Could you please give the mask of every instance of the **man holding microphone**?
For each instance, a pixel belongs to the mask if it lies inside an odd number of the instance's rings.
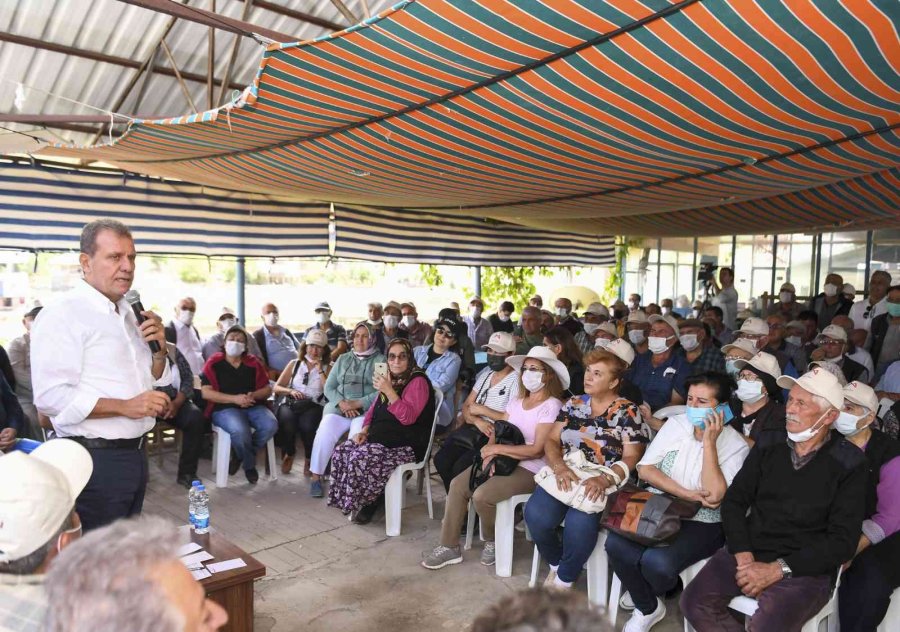
[[[30,349],[35,406],[50,417],[57,435],[77,441],[89,451],[93,461],[93,474],[75,504],[85,532],[141,512],[148,475],[144,436],[169,407],[170,398],[153,388],[172,384],[168,365],[164,327],[158,316],[124,300],[134,278],[136,251],[129,229],[117,220],[101,219],[87,224],[82,231],[79,258],[84,281],[42,310],[34,324],[35,335]],[[140,324],[135,312],[142,314]]]

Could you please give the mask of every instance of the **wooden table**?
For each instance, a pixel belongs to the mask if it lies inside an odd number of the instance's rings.
[[[222,628],[222,632],[252,632],[254,625],[254,600],[253,583],[256,578],[266,576],[266,567],[254,558],[220,535],[213,533],[199,535],[191,531],[191,541],[198,544],[215,558],[206,564],[241,558],[247,566],[214,574],[200,581],[206,592],[208,597],[223,606],[229,615],[228,624]]]

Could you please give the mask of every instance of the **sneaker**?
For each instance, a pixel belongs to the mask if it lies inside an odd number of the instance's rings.
[[[546,578],[542,584],[543,588],[547,589],[551,588],[554,584],[555,580],[557,576],[557,571],[551,568]]]
[[[311,481],[310,489],[310,493],[312,497],[317,498],[322,498],[324,495],[323,485],[322,484],[321,479]]]
[[[249,483],[254,485],[258,482],[259,476],[258,470],[254,468],[252,469],[245,470],[245,474],[247,479]]]
[[[623,628],[622,632],[647,632],[657,623],[666,617],[666,609],[663,601],[657,598],[657,607],[655,611],[645,616],[639,609],[635,608],[632,615]]]
[[[634,610],[635,606],[630,594],[630,592],[626,591],[621,596],[619,602],[619,607],[624,610],[629,611]]]
[[[495,564],[496,553],[495,552],[495,543],[486,541],[484,545],[480,560],[481,564],[487,566],[491,566]]]
[[[432,570],[436,570],[446,566],[461,563],[463,559],[459,546],[449,547],[438,545],[432,551],[421,563],[423,567]]]

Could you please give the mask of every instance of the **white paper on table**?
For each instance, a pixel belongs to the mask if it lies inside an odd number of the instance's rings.
[[[193,578],[198,581],[206,578],[211,576],[211,573],[207,570],[203,568],[191,571]]]
[[[207,569],[212,573],[216,573],[246,566],[246,563],[240,558],[237,558],[207,565]]]
[[[195,552],[196,551],[202,550],[202,546],[194,542],[190,542],[183,545],[178,549],[177,554],[178,557],[182,557]]]
[[[182,562],[187,566],[190,567],[206,560],[213,559],[215,557],[205,551],[201,550],[199,552],[184,556],[180,558]]]

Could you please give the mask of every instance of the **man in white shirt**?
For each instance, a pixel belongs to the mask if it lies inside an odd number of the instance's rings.
[[[474,296],[469,303],[469,313],[463,319],[467,327],[468,335],[476,349],[481,349],[488,341],[493,332],[493,328],[488,320],[482,317],[483,313],[484,305],[480,298]]]
[[[735,329],[737,310],[738,294],[734,286],[734,271],[728,267],[722,267],[719,272],[719,280],[721,287],[713,282],[716,289],[716,294],[711,302],[722,309],[723,313],[723,322],[726,327],[731,330]]]
[[[165,328],[165,332],[167,341],[174,344],[187,360],[193,376],[200,376],[204,363],[201,339],[197,330],[193,323],[197,308],[195,300],[190,297],[185,297],[179,301],[174,310],[175,316]]]
[[[872,272],[869,283],[869,294],[867,299],[855,302],[850,308],[849,316],[853,323],[855,329],[863,329],[868,332],[871,327],[871,323],[874,318],[887,312],[887,293],[893,279],[889,272],[882,270]]]
[[[87,224],[82,231],[79,258],[84,281],[42,310],[34,324],[31,357],[34,398],[37,408],[50,417],[57,435],[76,441],[89,450],[93,463],[93,474],[75,504],[86,531],[141,512],[148,475],[144,437],[170,405],[170,398],[153,387],[171,385],[163,325],[155,313],[144,311],[145,321],[139,325],[136,316],[123,295],[132,287],[137,253],[128,227],[113,219],[99,219]],[[159,345],[159,352],[151,352],[148,345],[152,341]]]

